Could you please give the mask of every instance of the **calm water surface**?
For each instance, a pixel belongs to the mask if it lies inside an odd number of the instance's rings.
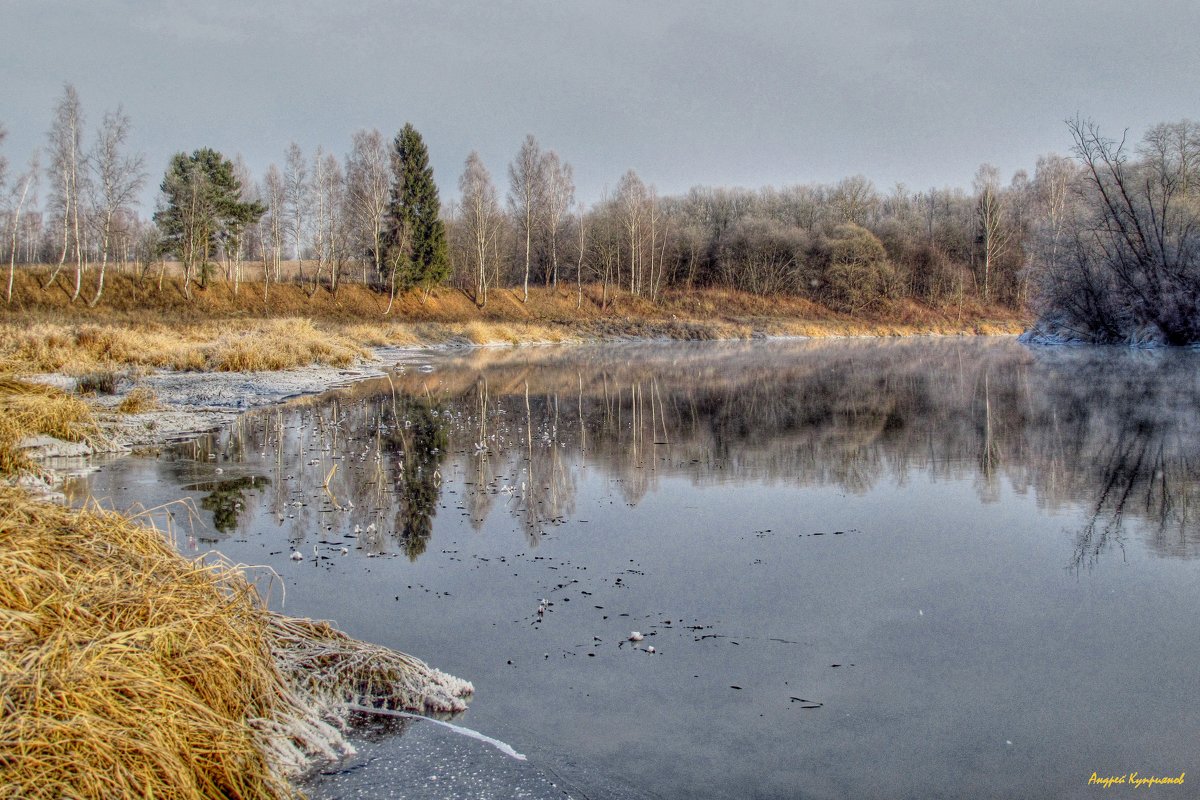
[[[1006,339],[631,345],[413,354],[386,378],[246,415],[230,428],[146,457],[120,458],[68,487],[77,502],[89,494],[122,507],[192,497],[195,518],[175,506],[174,530],[185,553],[216,549],[236,561],[278,571],[272,602],[290,614],[329,618],[354,636],[402,649],[475,683],[478,695],[460,722],[508,742],[594,798],[620,791],[661,798],[1093,797],[1090,775],[1179,775],[1200,784],[1197,610],[1200,606],[1200,354],[1085,349],[1033,351]],[[1186,787],[1153,792],[1194,797]]]

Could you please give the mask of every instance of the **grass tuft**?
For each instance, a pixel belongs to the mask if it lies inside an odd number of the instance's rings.
[[[289,798],[297,795],[286,778],[303,768],[312,756],[334,756],[345,747],[334,703],[350,701],[418,710],[461,710],[471,687],[404,655],[351,640],[322,623],[285,619],[263,609],[255,591],[236,567],[223,563],[190,562],[178,555],[157,530],[98,507],[73,510],[31,499],[19,489],[0,487],[0,696],[5,700],[0,722],[0,781],[4,796],[34,798],[186,797],[191,798]]]
[[[110,370],[95,371],[79,377],[76,384],[76,390],[81,394],[99,394],[112,395],[116,393],[120,377],[117,372]]]
[[[55,387],[0,376],[0,472],[0,476],[13,476],[21,472],[34,471],[31,462],[21,449],[21,442],[28,437],[41,434],[72,442],[102,443],[104,439],[90,407],[80,398]]]
[[[138,386],[129,391],[116,407],[117,412],[124,414],[140,414],[158,409],[159,405],[157,397],[153,391],[143,386]]]

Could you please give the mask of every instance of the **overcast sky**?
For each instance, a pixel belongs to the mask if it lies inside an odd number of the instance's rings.
[[[1113,134],[1200,114],[1200,4],[1193,0],[1041,0],[1037,2],[942,0],[815,2],[570,2],[413,2],[402,0],[0,0],[0,121],[10,132],[2,150],[17,169],[42,142],[65,81],[79,89],[90,134],[105,110],[123,104],[134,125],[134,145],[146,155],[152,186],[157,186],[171,153],[207,146],[243,156],[257,177],[294,139],[309,155],[317,145],[343,156],[355,129],[377,127],[391,138],[408,120],[424,135],[444,200],[454,198],[467,153],[478,149],[503,194],[508,166],[527,132],[574,166],[581,201],[593,202],[630,167],[665,195],[696,185],[778,186],[864,174],[884,191],[899,181],[914,189],[968,185],[979,163],[992,162],[1006,175],[1033,167],[1038,154],[1069,149],[1064,119],[1082,113]]]

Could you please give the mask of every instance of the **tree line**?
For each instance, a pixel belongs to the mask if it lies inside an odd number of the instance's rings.
[[[264,286],[287,281],[332,291],[349,279],[390,294],[448,284],[467,292],[482,308],[495,287],[516,288],[527,301],[531,283],[582,294],[584,284],[595,284],[605,305],[618,291],[655,301],[667,290],[722,286],[765,296],[795,294],[852,314],[906,297],[936,303],[971,300],[1036,311],[1044,327],[1096,342],[1128,339],[1197,340],[1200,272],[1194,263],[1200,142],[1195,122],[1155,126],[1135,151],[1103,137],[1091,122],[1070,122],[1074,157],[1049,154],[1005,180],[993,165],[980,166],[969,189],[881,190],[863,175],[833,183],[751,189],[696,187],[681,195],[661,196],[631,169],[596,203],[577,202],[572,165],[528,135],[507,167],[507,185],[500,188],[477,152],[466,157],[455,202],[441,203],[423,138],[410,124],[390,140],[377,130],[359,130],[342,159],[320,147],[308,156],[295,142],[257,180],[242,161],[205,148],[175,155],[162,178],[158,209],[150,220],[137,214],[137,196],[148,177],[142,157],[128,152],[129,120],[120,109],[105,115],[90,145],[84,146],[84,122],[78,94],[68,85],[54,112],[42,166],[35,157],[26,171],[10,177],[0,168],[10,279],[16,263],[49,263],[53,280],[67,269],[74,299],[81,297],[88,273],[91,303],[99,299],[108,263],[162,278],[167,258],[180,262],[188,293],[219,274],[236,289],[251,275]]]

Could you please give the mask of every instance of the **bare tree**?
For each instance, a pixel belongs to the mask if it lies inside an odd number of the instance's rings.
[[[1039,327],[1055,335],[1065,335],[1095,342],[1153,342],[1180,346],[1200,341],[1200,124],[1188,121],[1156,126],[1146,133],[1136,158],[1132,158],[1125,141],[1105,138],[1093,122],[1077,119],[1068,123],[1082,175],[1076,183],[1078,193],[1066,226],[1065,245],[1059,249],[1056,261],[1037,275],[1036,304],[1041,316]]]
[[[270,271],[264,266],[264,296],[270,279],[278,283],[280,279],[280,263],[287,230],[286,211],[287,185],[283,174],[275,164],[270,164],[264,176],[261,195],[268,208],[265,218],[267,244],[270,251]]]
[[[617,186],[616,201],[628,248],[629,280],[630,293],[635,295],[640,293],[644,270],[643,231],[648,213],[648,193],[645,185],[632,169],[623,175]]]
[[[68,254],[73,254],[76,262],[76,279],[72,300],[77,299],[81,290],[84,265],[84,250],[82,242],[82,225],[79,200],[84,179],[83,168],[82,135],[84,122],[78,93],[72,84],[66,83],[62,99],[57,104],[49,135],[49,155],[48,176],[51,188],[50,202],[54,213],[61,217],[62,241],[58,263],[46,283],[47,289],[56,280],[66,262]]]
[[[390,162],[388,148],[383,136],[378,130],[358,130],[353,136],[352,149],[346,160],[346,191],[351,224],[364,251],[369,255],[374,268],[373,275],[377,280],[384,274],[384,215],[387,209],[390,181]],[[365,260],[363,282],[367,283]]]
[[[581,203],[577,207],[575,216],[577,257],[576,269],[577,285],[577,308],[582,308],[582,284],[583,264],[589,247],[588,230],[588,220],[585,206]]]
[[[976,193],[976,213],[978,228],[978,238],[982,251],[982,273],[981,290],[984,301],[990,301],[992,273],[999,259],[1008,247],[1010,235],[1006,218],[1006,210],[1002,201],[999,184],[999,170],[990,164],[982,164],[977,172],[974,181],[974,186]]]
[[[864,226],[868,223],[870,216],[879,202],[873,183],[862,175],[856,175],[842,180],[834,186],[829,198],[838,222],[848,222]]]
[[[27,202],[31,205],[36,204],[36,188],[39,171],[38,156],[36,152],[31,158],[26,172],[15,179],[11,192],[11,200],[9,204],[10,242],[10,268],[7,285],[6,301],[11,303],[13,290],[19,233],[21,228],[22,213]],[[4,187],[3,174],[6,170],[7,164],[0,161],[0,187]],[[4,130],[0,127],[0,142],[3,138]]]
[[[332,154],[325,154],[319,147],[314,157],[312,182],[314,221],[314,244],[318,261],[317,269],[313,284],[313,292],[319,287],[322,271],[329,269],[329,290],[336,293],[345,251],[344,244],[345,236],[343,212],[346,204],[345,193],[345,179],[338,159]]]
[[[303,283],[303,246],[306,227],[308,223],[309,199],[308,167],[300,146],[293,141],[287,149],[284,170],[286,219],[289,232],[292,237],[298,269],[298,278]]]
[[[524,240],[524,302],[528,302],[532,244],[533,235],[544,209],[546,190],[545,163],[534,135],[528,134],[515,160],[509,166],[510,189],[508,201]]]
[[[503,216],[490,175],[477,152],[472,151],[468,157],[458,185],[462,195],[460,203],[462,218],[469,240],[469,251],[472,262],[475,287],[475,300],[480,309],[486,305],[488,286],[488,262],[489,252],[494,251],[503,223]]]
[[[125,151],[130,125],[128,117],[120,106],[114,111],[106,112],[88,161],[94,179],[90,182],[93,205],[98,228],[101,265],[95,294],[89,302],[89,306],[95,306],[103,294],[111,241],[115,222],[119,215],[132,212],[132,206],[147,177],[144,167],[144,157],[139,153],[129,153]]]
[[[550,151],[544,156],[545,200],[544,222],[551,252],[551,267],[546,276],[546,283],[557,287],[558,277],[558,240],[563,226],[569,215],[570,208],[574,201],[575,186],[573,179],[573,169],[569,163],[562,162],[556,152]]]
[[[238,295],[241,282],[243,257],[246,245],[247,235],[250,231],[246,226],[236,224],[231,226],[224,240],[224,256],[226,264],[226,280],[231,283],[234,296]],[[237,153],[233,162],[233,173],[240,187],[238,200],[244,204],[260,205],[260,196],[249,169],[241,155]],[[255,221],[254,228],[259,224]]]

